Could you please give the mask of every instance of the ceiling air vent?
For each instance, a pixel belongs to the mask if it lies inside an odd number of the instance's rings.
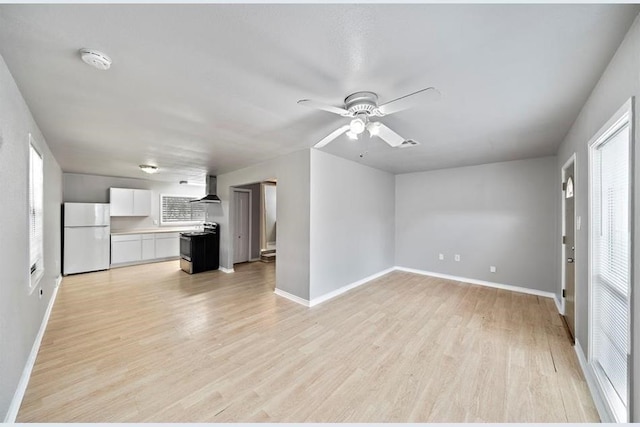
[[[408,139],[404,141],[398,146],[395,148],[404,148],[416,146],[420,144],[420,143],[416,141],[411,139]]]

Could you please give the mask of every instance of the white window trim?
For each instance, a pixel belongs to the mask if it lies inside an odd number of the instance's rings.
[[[628,395],[628,405],[626,409],[619,399],[613,387],[605,377],[601,369],[594,361],[593,336],[594,326],[593,321],[592,274],[591,269],[593,262],[593,240],[591,234],[591,225],[589,224],[588,233],[588,257],[589,261],[588,274],[588,333],[589,337],[588,344],[588,365],[599,389],[607,414],[611,421],[618,422],[629,422],[629,409],[632,403]],[[633,97],[631,97],[623,105],[599,130],[588,142],[588,203],[589,223],[593,218],[591,198],[593,184],[592,157],[595,149],[617,132],[623,126],[628,123],[630,139],[630,149],[633,154],[634,133]],[[630,315],[629,322],[633,321],[633,295],[635,291],[633,287],[633,263],[630,267],[631,278],[630,283]],[[628,360],[633,360],[633,347],[631,323],[628,326],[630,338],[630,348],[631,356]],[[633,197],[630,193],[630,211],[629,220],[633,221]],[[634,259],[633,238],[630,242],[631,259]],[[627,375],[630,379],[631,365],[629,362]],[[630,191],[632,194],[632,183],[630,183]],[[629,160],[633,162],[631,155]]]
[[[31,146],[34,150],[42,159],[43,190],[43,198],[42,202],[43,206],[43,216],[42,220],[44,223],[44,157],[34,140],[31,133],[28,134],[29,146],[28,174],[27,185],[27,217],[28,227],[30,230],[30,218],[31,204],[30,200],[31,174]],[[32,242],[29,236],[28,253],[28,272],[27,270],[29,287],[28,292],[31,296],[44,276],[44,243],[43,244],[39,265],[34,272],[30,272],[31,266],[31,246]],[[44,242],[44,229],[42,230],[42,238]]]
[[[159,219],[160,225],[168,227],[173,226],[182,226],[199,225],[203,223],[206,219],[206,210],[205,213],[205,219],[201,220],[190,221],[174,222],[167,222],[163,221],[162,208],[163,197],[178,197],[183,198],[188,197],[195,200],[198,196],[192,196],[181,194],[160,194],[159,199]]]

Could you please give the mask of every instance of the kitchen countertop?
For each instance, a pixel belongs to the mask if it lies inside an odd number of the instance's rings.
[[[110,235],[122,235],[137,234],[160,233],[167,233],[184,232],[203,231],[196,227],[164,227],[162,228],[143,229],[125,230],[112,230]]]

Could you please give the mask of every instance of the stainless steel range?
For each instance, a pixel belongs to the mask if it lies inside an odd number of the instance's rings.
[[[219,269],[219,225],[216,223],[204,223],[204,230],[201,232],[189,232],[180,234],[180,266],[182,270],[190,274]]]

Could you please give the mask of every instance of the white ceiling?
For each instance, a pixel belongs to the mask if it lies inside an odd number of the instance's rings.
[[[377,138],[352,142],[344,135],[322,150],[395,173],[409,172],[550,155],[556,150],[637,13],[638,5],[485,5],[211,4],[27,5],[0,5],[0,51],[61,167],[68,172],[143,178],[136,165],[143,163],[158,164],[161,172],[151,178],[172,181],[183,179],[203,181],[205,173],[220,174],[311,146],[348,120],[336,115],[299,106],[295,102],[304,97],[340,106],[346,94],[364,90],[377,92],[382,103],[431,85],[443,93],[439,103],[419,106],[381,119],[402,136],[422,142],[416,148],[392,149]],[[79,58],[78,49],[84,47],[102,50],[113,58],[113,67],[105,73],[86,66]]]

